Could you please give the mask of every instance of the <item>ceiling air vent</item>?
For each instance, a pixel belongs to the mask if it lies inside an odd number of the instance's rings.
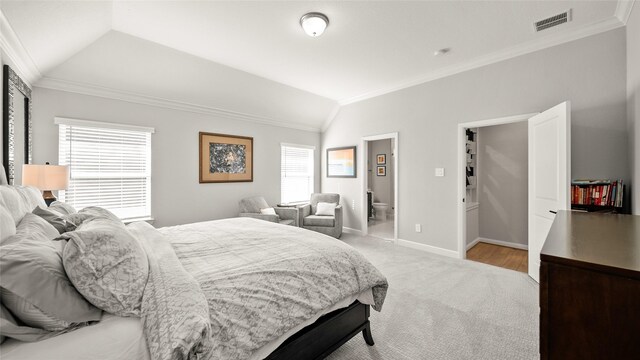
[[[570,9],[562,13],[549,17],[535,22],[534,25],[535,31],[538,32],[571,21],[571,9]]]

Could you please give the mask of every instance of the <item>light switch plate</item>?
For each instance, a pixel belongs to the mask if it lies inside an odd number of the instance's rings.
[[[444,177],[445,175],[445,169],[443,168],[435,168],[435,176],[438,177]]]
[[[415,231],[419,233],[421,232],[421,224],[416,224],[415,227]]]

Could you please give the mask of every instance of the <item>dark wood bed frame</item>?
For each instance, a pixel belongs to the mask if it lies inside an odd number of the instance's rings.
[[[266,360],[310,360],[323,359],[360,332],[362,332],[366,343],[370,346],[374,345],[369,323],[370,306],[356,301],[348,307],[334,311],[321,317],[314,323],[304,328],[289,338],[285,342],[266,358]]]

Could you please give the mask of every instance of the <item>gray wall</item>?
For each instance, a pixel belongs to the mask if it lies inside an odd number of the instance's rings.
[[[524,121],[516,123],[494,126],[482,127],[478,129],[478,178],[479,204],[479,237],[523,245],[528,245],[528,123]]]
[[[637,0],[627,23],[626,33],[627,37],[626,41],[627,47],[627,86],[628,116],[629,154],[629,161],[633,182],[631,183],[630,190],[632,197],[631,203],[634,214],[640,215],[640,2]]]
[[[626,54],[625,28],[620,28],[504,61],[353,104],[343,107],[334,121],[323,135],[323,148],[360,144],[361,137],[399,131],[398,155],[399,175],[399,238],[452,250],[457,249],[457,123],[542,111],[566,100],[572,101],[572,178],[605,177],[629,179],[626,110]],[[323,165],[322,191],[340,193],[347,204],[357,203],[346,208],[345,226],[358,229],[362,228],[360,211],[361,207],[360,179],[325,178]],[[435,167],[446,167],[446,177],[434,177]],[[417,223],[422,224],[422,233],[416,233],[413,226]]]
[[[318,166],[319,158],[320,134],[235,120],[222,119],[206,115],[167,109],[102,98],[39,88],[34,89],[34,163],[58,162],[58,127],[53,123],[56,116],[154,127],[156,131],[152,136],[152,216],[156,219],[155,226],[163,226],[237,216],[239,199],[247,196],[262,195],[272,205],[280,201],[280,142],[315,146]],[[254,181],[247,183],[220,183],[198,184],[198,131],[213,132],[254,137]],[[319,169],[316,165],[316,188],[319,189]]]
[[[378,140],[369,142],[369,159],[371,174],[369,186],[374,193],[374,202],[380,202],[389,204],[388,212],[392,212],[393,200],[393,168],[391,164],[392,160],[391,149],[391,139],[387,139],[383,140]],[[386,164],[381,166],[386,166],[386,176],[377,176],[377,154],[386,154]]]

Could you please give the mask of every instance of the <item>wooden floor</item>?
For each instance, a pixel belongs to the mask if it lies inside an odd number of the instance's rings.
[[[528,254],[527,250],[524,250],[501,246],[480,242],[467,251],[467,259],[487,264],[509,269],[527,273],[528,271]]]

